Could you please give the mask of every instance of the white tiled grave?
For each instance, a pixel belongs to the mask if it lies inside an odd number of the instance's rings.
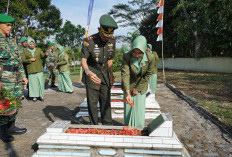
[[[39,150],[32,157],[39,157],[50,156],[54,157],[63,156],[112,156],[116,157],[143,156],[186,156],[185,152],[183,151],[183,147],[179,140],[173,131],[173,125],[171,117],[167,114],[161,114],[155,119],[145,128],[133,127],[141,130],[145,129],[149,131],[149,136],[139,136],[117,135],[108,135],[86,134],[76,134],[64,133],[69,128],[87,128],[110,129],[123,129],[123,126],[111,126],[89,125],[73,125],[68,121],[55,121],[51,126],[47,128],[46,133],[45,133],[37,139],[37,142]]]
[[[160,107],[158,103],[155,99],[155,94],[146,94],[148,95],[146,99],[146,106],[145,115],[145,119],[153,119],[157,117],[161,112],[160,111]],[[121,95],[117,95],[112,98],[111,96],[111,101],[112,117],[113,119],[118,118],[123,118],[124,116],[124,104],[122,100],[123,100],[123,96]],[[86,97],[83,102],[79,105],[80,110],[76,115],[77,118],[84,116],[89,116],[88,111],[87,102]],[[99,103],[97,104],[98,110],[98,115],[100,118],[100,114]],[[114,102],[117,101],[119,102]]]

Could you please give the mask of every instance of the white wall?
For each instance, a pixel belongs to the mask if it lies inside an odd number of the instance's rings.
[[[230,73],[232,73],[232,58],[226,57],[215,57],[213,58],[202,58],[198,59],[190,58],[168,58],[164,59],[164,61],[165,69],[182,70],[186,70],[203,72]],[[160,61],[158,65],[158,69],[162,69],[162,60],[160,57]]]

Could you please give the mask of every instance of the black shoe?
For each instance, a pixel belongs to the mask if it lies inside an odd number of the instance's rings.
[[[14,141],[14,137],[9,134],[9,131],[7,125],[3,125],[5,126],[0,126],[0,128],[1,140],[6,143],[8,143]]]
[[[23,96],[22,95],[21,100],[24,100],[26,98]]]
[[[48,89],[48,84],[46,82],[44,88],[47,89]]]
[[[56,88],[59,87],[54,84],[56,83],[51,83],[51,88]]]
[[[23,134],[27,132],[27,129],[25,128],[19,128],[15,126],[15,121],[11,121],[13,122],[9,122],[7,126],[10,134],[13,135],[19,135]]]

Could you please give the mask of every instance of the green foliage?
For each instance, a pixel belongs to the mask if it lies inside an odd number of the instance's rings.
[[[122,35],[123,36],[117,36],[117,39],[122,41],[123,42],[131,42],[131,36],[133,36],[133,33],[135,33],[139,34],[138,29],[139,29],[141,25],[141,21],[149,16],[150,13],[155,11],[156,6],[151,3],[153,3],[152,1],[154,0],[131,0],[127,2],[129,3],[128,4],[124,4],[120,3],[118,4],[113,6],[109,13],[111,15],[115,18],[120,27],[127,27],[129,26],[136,30],[135,32],[130,32],[129,33],[130,36],[126,36]]]
[[[165,57],[206,57],[223,56],[232,57],[232,21],[228,18],[232,16],[232,5],[230,0],[223,0],[217,1],[209,0],[205,1],[199,0],[171,0],[165,1],[164,26],[163,32],[164,38],[164,51]],[[157,23],[156,19],[158,15],[155,11],[142,21],[139,29],[141,34],[145,36],[159,54],[161,54],[161,42],[156,42],[157,37],[156,33],[158,29],[154,27]]]
[[[83,26],[77,25],[78,26],[73,25],[70,21],[66,21],[63,27],[64,28],[62,28],[58,30],[55,38],[57,42],[58,43],[62,45],[72,47],[70,48],[78,47],[80,46],[83,39],[83,37],[85,33],[85,28],[81,27]]]
[[[122,63],[123,53],[121,50],[116,48],[115,51],[115,56],[113,60],[113,71],[116,71],[121,70]]]
[[[69,61],[70,63],[73,59],[74,56],[75,60],[80,60],[81,58],[81,49],[77,47],[76,47],[73,49],[72,49],[68,47],[66,47],[64,51],[66,52],[64,53],[67,53],[69,57]]]
[[[22,36],[30,36],[36,40],[41,42],[46,38],[49,36],[54,34],[62,24],[62,20],[60,16],[60,11],[53,5],[51,5],[51,0],[38,0],[40,1],[34,0],[10,0],[9,11],[9,15],[13,16],[15,18],[15,22],[13,26],[13,33],[12,31],[13,36],[17,35],[19,40]],[[7,12],[6,11],[7,5],[7,1],[5,0],[0,0],[0,9],[1,13]]]

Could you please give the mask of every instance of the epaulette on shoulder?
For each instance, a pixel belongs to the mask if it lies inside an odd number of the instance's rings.
[[[87,37],[87,41],[93,40],[97,37],[94,35],[90,35],[92,36]]]

